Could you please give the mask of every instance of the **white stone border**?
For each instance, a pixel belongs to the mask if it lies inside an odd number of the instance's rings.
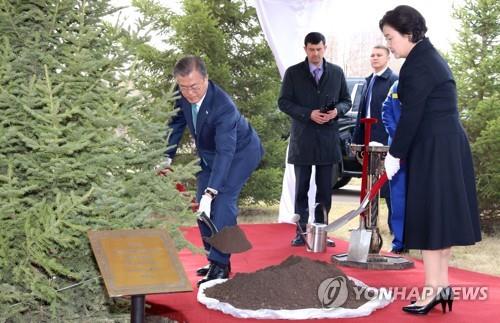
[[[199,288],[197,296],[197,300],[209,309],[218,310],[238,318],[273,319],[285,319],[294,320],[313,319],[336,318],[344,318],[368,316],[374,311],[387,306],[392,302],[392,293],[382,288],[378,290],[380,295],[389,295],[389,298],[378,297],[371,300],[356,309],[336,308],[322,309],[318,308],[314,308],[290,310],[283,310],[261,309],[257,310],[241,309],[236,308],[229,303],[221,302],[216,299],[207,297],[204,292],[205,289],[218,284],[223,283],[227,279],[216,279],[202,284]],[[358,286],[367,286],[363,282],[351,277],[347,277],[351,280]]]

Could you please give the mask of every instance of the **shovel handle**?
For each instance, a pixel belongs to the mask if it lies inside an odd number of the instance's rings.
[[[368,150],[369,144],[371,137],[371,126],[377,122],[377,118],[364,118],[359,121],[364,124],[364,145],[363,152],[362,175],[362,180],[360,196],[360,201],[363,201],[363,197],[364,197],[367,191],[368,170],[369,160],[369,155]]]
[[[206,224],[209,228],[212,234],[212,236],[218,232],[217,228],[216,227],[212,221],[205,213],[206,212],[202,212],[197,215],[198,222],[199,221],[200,221]]]
[[[328,225],[325,229],[327,232],[336,230],[351,220],[358,215],[359,215],[365,210],[368,205],[369,201],[373,199],[376,195],[380,189],[385,183],[387,180],[387,176],[385,172],[382,175],[375,183],[372,187],[369,193],[365,196],[357,209],[350,211]]]
[[[365,209],[370,201],[376,196],[383,185],[387,182],[388,178],[386,172],[384,172],[380,177],[374,184],[364,198],[361,203],[362,208]]]
[[[372,187],[369,193],[369,200],[372,200],[381,188],[387,181],[388,179],[387,174],[385,171],[375,183]]]

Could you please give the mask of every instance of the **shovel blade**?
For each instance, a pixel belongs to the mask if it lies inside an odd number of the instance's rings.
[[[253,247],[244,233],[239,226],[230,226],[226,227],[209,237],[203,237],[204,242],[205,241],[213,247],[222,252],[231,254],[234,253],[241,253],[249,250]]]
[[[352,230],[350,239],[347,259],[348,261],[363,262],[367,262],[370,246],[372,234],[372,230],[360,229]]]

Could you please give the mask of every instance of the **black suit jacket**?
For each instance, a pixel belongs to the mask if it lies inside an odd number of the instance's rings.
[[[278,102],[280,110],[289,115],[292,119],[289,150],[288,162],[297,165],[326,165],[338,162],[341,158],[338,129],[337,118],[325,124],[317,124],[310,119],[311,111],[334,103],[339,116],[343,115],[351,108],[351,101],[343,71],[339,66],[323,61],[323,73],[318,85],[310,72],[308,60],[302,62],[288,68],[285,73]]]
[[[388,144],[388,135],[383,124],[381,115],[382,105],[385,100],[392,85],[398,78],[398,76],[392,72],[391,68],[387,68],[385,72],[376,79],[372,89],[372,96],[370,104],[370,113],[372,118],[375,118],[379,121],[372,126],[371,131],[371,137],[370,141],[376,141],[386,145]],[[361,124],[360,120],[366,117],[366,108],[368,87],[374,74],[373,74],[366,78],[366,82],[363,89],[362,96],[358,112],[353,142],[357,144],[364,144],[364,124]]]

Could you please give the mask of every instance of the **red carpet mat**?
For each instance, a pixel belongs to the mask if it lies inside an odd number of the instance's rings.
[[[442,314],[440,305],[436,306],[427,316],[415,316],[402,312],[401,307],[409,303],[400,296],[391,304],[367,317],[343,319],[336,319],[336,322],[368,322],[372,323],[383,322],[461,322],[468,323],[479,322],[484,323],[498,321],[500,314],[500,277],[492,276],[454,268],[450,268],[450,282],[454,287],[476,287],[476,291],[482,286],[482,292],[487,291],[487,300],[455,300],[453,304],[453,312]],[[304,247],[290,247],[290,241],[295,233],[295,226],[288,224],[251,224],[240,225],[253,245],[253,249],[246,253],[233,255],[231,259],[233,273],[240,272],[252,272],[270,265],[278,264],[292,254],[329,262],[332,255],[346,252],[348,247],[347,242],[335,239],[337,246],[333,248],[328,248],[326,253],[318,254],[308,253]],[[205,322],[209,323],[230,322],[279,322],[284,320],[266,320],[238,319],[217,311],[210,310],[196,300],[197,287],[195,282],[200,278],[195,276],[195,269],[206,264],[206,258],[201,254],[194,254],[187,250],[182,250],[179,255],[193,287],[194,292],[147,295],[147,302],[150,306],[147,310],[148,314],[161,315],[182,322]],[[371,287],[405,287],[409,289],[416,286],[420,288],[424,277],[422,261],[415,260],[415,268],[403,270],[366,270],[354,268],[340,267],[346,274],[362,281]],[[202,247],[197,226],[185,230],[186,238],[196,245]],[[314,320],[314,322],[327,322],[327,320]]]

